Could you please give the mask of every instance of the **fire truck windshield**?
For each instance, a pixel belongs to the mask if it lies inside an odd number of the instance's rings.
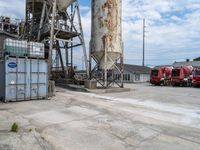
[[[179,76],[180,74],[180,69],[176,69],[172,70],[172,76]]]
[[[151,75],[154,76],[158,76],[158,70],[152,70]]]
[[[200,76],[200,70],[196,70],[195,73],[196,76]]]

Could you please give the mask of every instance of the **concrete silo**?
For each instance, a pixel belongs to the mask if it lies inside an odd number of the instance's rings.
[[[113,71],[115,68],[119,71],[120,75],[123,73],[123,58],[122,41],[121,20],[121,13],[122,1],[120,0],[92,0],[92,30],[91,34],[90,53],[91,57],[96,63],[96,69],[91,70],[91,72],[94,72],[94,70],[101,72],[101,78],[96,81],[98,81],[102,80],[103,82],[102,83],[104,87],[108,87],[111,83],[112,82],[113,84],[115,80],[114,76],[112,79],[111,75]],[[93,74],[97,74],[95,73],[91,73],[91,78],[96,78],[98,77]],[[92,60],[91,58],[90,64],[92,64]]]

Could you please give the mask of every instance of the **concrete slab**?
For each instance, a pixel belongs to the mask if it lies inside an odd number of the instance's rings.
[[[125,88],[111,87],[112,88],[105,89],[101,88],[95,89],[86,89],[89,91],[87,92],[99,94],[108,93],[118,93],[125,92],[129,92],[132,90],[129,88]]]
[[[0,103],[0,149],[5,148],[10,148],[23,150],[32,149],[42,150],[44,149],[49,150],[53,149],[58,150],[103,150],[158,150],[199,150],[200,144],[200,100],[199,89],[187,88],[154,87],[144,84],[140,85],[125,85],[132,90],[128,92],[104,93],[95,93],[71,91],[64,88],[56,88],[56,96],[50,100],[34,101],[15,103]],[[10,129],[13,122],[16,122],[19,126],[19,133],[11,133]]]

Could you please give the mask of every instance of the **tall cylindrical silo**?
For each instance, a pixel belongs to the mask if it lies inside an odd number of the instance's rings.
[[[91,55],[98,61],[100,69],[107,70],[112,69],[115,62],[119,59],[121,54],[122,54],[122,44],[121,23],[121,7],[122,3],[121,0],[92,0],[92,23],[91,44]]]

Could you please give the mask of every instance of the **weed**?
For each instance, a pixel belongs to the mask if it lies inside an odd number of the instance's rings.
[[[13,123],[11,127],[11,132],[18,132],[19,128],[19,127],[17,123]]]

